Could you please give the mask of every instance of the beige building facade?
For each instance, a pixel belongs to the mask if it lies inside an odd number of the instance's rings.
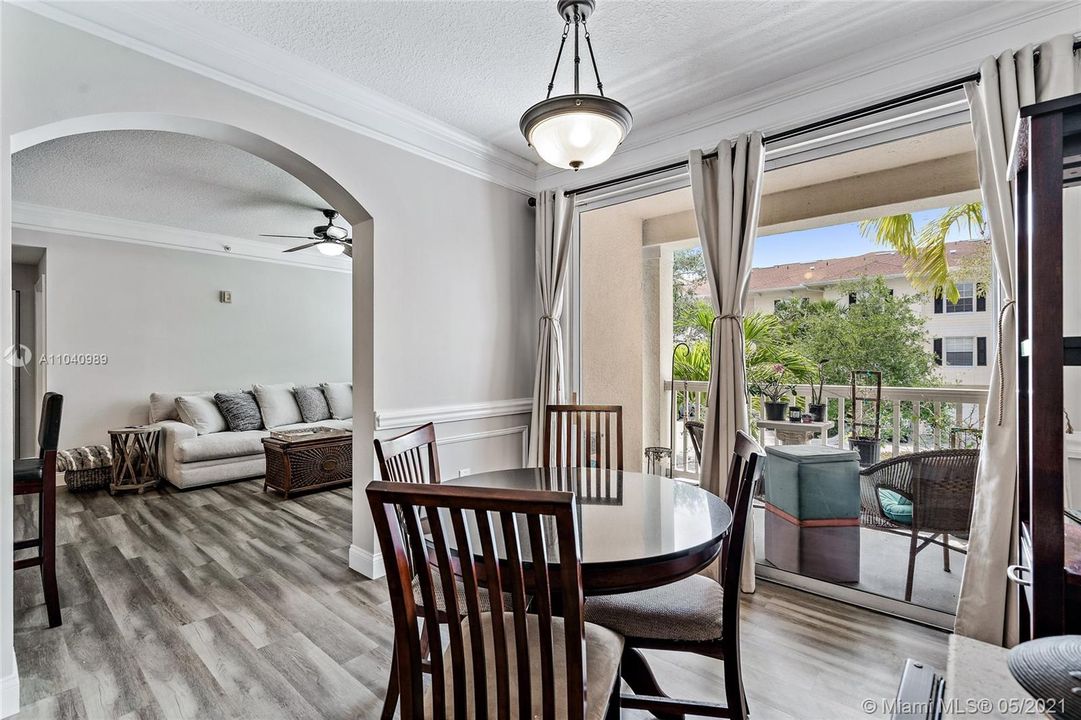
[[[833,258],[805,263],[794,263],[753,269],[747,312],[772,313],[778,302],[794,298],[833,301],[843,305],[853,301],[847,290],[848,284],[863,277],[883,277],[896,296],[917,296],[912,308],[927,320],[928,347],[939,359],[938,373],[943,383],[970,386],[988,386],[994,342],[994,320],[985,291],[974,282],[958,283],[960,295],[957,303],[916,291],[903,273],[903,259],[894,252],[882,251],[846,258]],[[948,255],[953,265],[979,251],[985,240],[972,240],[948,243]]]

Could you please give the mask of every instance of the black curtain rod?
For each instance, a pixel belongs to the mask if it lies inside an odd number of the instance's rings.
[[[925,99],[936,97],[962,88],[966,82],[978,81],[980,77],[979,72],[971,75],[898,97],[853,110],[783,131],[765,138],[763,144],[768,145],[819,130]],[[565,196],[585,193],[648,177],[689,166],[687,160],[675,162],[565,191]],[[706,159],[718,157],[716,151],[702,155]]]
[[[897,97],[780,132],[764,139],[764,144],[768,145],[819,130],[925,99],[936,97],[961,89],[967,82],[978,82],[981,78],[979,71],[966,76]],[[665,165],[637,172],[565,191],[565,196],[585,193],[648,177],[689,166],[687,159]],[[1073,42],[1074,52],[1081,48],[1081,38]],[[703,158],[716,158],[717,152],[703,154]],[[530,198],[530,205],[535,205],[535,199]]]

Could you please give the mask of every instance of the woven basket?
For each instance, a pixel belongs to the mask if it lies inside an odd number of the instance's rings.
[[[57,457],[57,470],[64,473],[64,481],[69,491],[76,492],[99,490],[108,487],[112,480],[112,458],[109,447],[102,445],[77,448],[58,452]]]

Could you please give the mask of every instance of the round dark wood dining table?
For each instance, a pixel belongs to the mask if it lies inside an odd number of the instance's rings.
[[[483,473],[442,481],[450,485],[526,490],[559,490],[575,492],[579,526],[583,591],[585,595],[601,595],[646,589],[671,583],[694,574],[710,564],[718,555],[732,521],[731,511],[722,499],[692,484],[656,475],[625,471],[584,468],[523,468]]]

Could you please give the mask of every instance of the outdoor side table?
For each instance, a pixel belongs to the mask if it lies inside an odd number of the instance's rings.
[[[819,445],[767,446],[765,493],[765,555],[768,562],[780,569],[835,582],[858,582],[860,571],[860,531],[859,456],[857,452]]]
[[[761,430],[767,429],[775,431],[778,443],[782,445],[807,445],[814,436],[821,437],[824,444],[829,432],[833,427],[833,421],[818,421],[806,423],[802,422],[793,422],[786,420],[776,421],[760,419],[756,422]]]
[[[156,486],[160,479],[158,452],[160,430],[157,426],[147,425],[108,430],[113,460],[112,471],[112,482],[109,487],[110,495],[119,491],[137,490],[141,495],[146,488]]]

